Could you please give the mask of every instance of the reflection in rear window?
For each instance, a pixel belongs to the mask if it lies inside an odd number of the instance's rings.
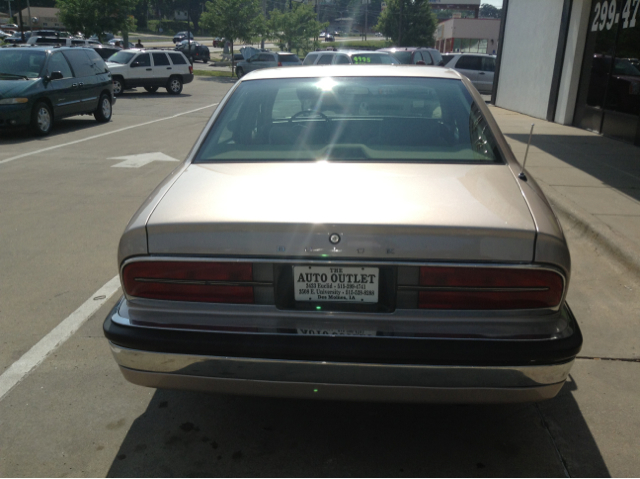
[[[323,78],[268,79],[243,82],[237,88],[210,130],[196,157],[196,162],[235,161],[311,161],[315,160],[376,161],[497,162],[499,158],[493,137],[481,112],[460,80],[432,78],[372,77],[327,77]]]
[[[122,64],[126,64],[130,62],[130,60],[134,57],[135,53],[120,51],[109,57],[108,61],[114,63]]]

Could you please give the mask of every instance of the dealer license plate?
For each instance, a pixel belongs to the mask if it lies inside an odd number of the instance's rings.
[[[312,266],[294,266],[294,289],[296,301],[315,302],[340,302],[363,303],[377,303],[379,287],[379,268],[365,267],[340,267],[332,266],[328,267]]]

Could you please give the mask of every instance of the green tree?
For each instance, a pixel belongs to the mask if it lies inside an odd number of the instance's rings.
[[[286,49],[289,51],[295,49],[297,53],[301,48],[307,50],[311,50],[313,45],[323,28],[328,27],[328,23],[321,23],[316,20],[316,15],[313,5],[309,4],[294,3],[290,11],[283,12],[277,9],[271,10],[269,21],[267,22],[268,36],[278,42],[281,49]]]
[[[200,17],[200,24],[202,28],[210,32],[212,36],[218,36],[223,37],[231,42],[231,54],[233,60],[234,46],[235,39],[238,39],[246,43],[251,43],[254,37],[265,33],[265,20],[262,11],[260,0],[216,0],[206,2],[206,10]],[[232,71],[235,64],[232,60]]]
[[[117,32],[123,30],[127,31],[127,26],[131,25],[130,13],[133,0],[56,0],[56,7],[60,10],[59,18],[69,31],[77,32],[81,32],[87,37],[95,34],[100,37],[104,32]]]
[[[381,14],[376,29],[391,39],[396,46],[425,46],[429,47],[434,45],[434,35],[437,23],[436,18],[432,11],[428,0],[388,0],[386,9]],[[400,7],[402,1],[403,3],[401,39],[400,36]]]
[[[489,18],[500,19],[502,16],[502,9],[498,9],[498,8],[492,5],[488,4],[482,4],[479,10],[479,18]]]

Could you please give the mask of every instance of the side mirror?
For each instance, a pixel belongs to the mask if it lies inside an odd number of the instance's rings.
[[[64,77],[61,71],[55,71],[51,73],[49,77],[50,80],[56,80],[63,79]]]
[[[140,63],[136,61],[137,62],[133,62],[131,65],[132,68],[137,67],[141,66],[140,65]]]

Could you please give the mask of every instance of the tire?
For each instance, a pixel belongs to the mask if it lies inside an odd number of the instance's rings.
[[[236,68],[236,74],[238,79],[240,79],[243,75],[244,77],[244,72],[242,68]]]
[[[105,123],[110,121],[112,116],[112,104],[111,99],[109,94],[103,93],[100,97],[97,109],[94,113],[94,116],[97,121],[101,123]]]
[[[183,88],[183,84],[181,79],[176,76],[172,76],[169,80],[166,87],[168,93],[170,94],[177,95],[181,93]]]
[[[32,112],[31,127],[35,135],[40,136],[45,136],[49,134],[53,125],[53,115],[51,107],[45,101],[40,101],[35,104]]]
[[[158,89],[158,87],[156,86],[145,86],[144,88],[147,92],[151,93],[155,93]]]
[[[114,77],[112,78],[113,86],[113,92],[114,96],[117,96],[123,93],[124,89],[124,82],[123,78],[118,76],[119,77]]]
[[[202,60],[204,64],[205,63],[206,64],[210,62],[210,57],[207,57]]]

